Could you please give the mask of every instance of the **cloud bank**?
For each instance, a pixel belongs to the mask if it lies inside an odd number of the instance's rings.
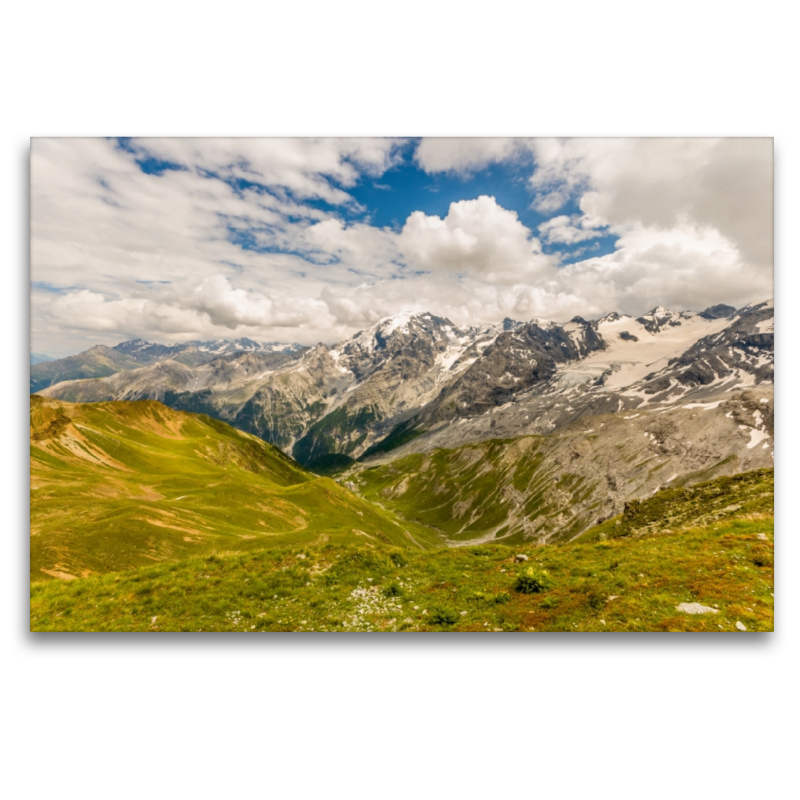
[[[134,337],[163,341],[247,337],[266,341],[333,342],[401,309],[427,310],[466,325],[503,319],[592,317],[614,310],[637,314],[657,304],[696,309],[718,302],[740,305],[768,297],[772,291],[772,142],[767,139],[578,139],[566,140],[480,139],[407,141],[390,139],[145,139],[120,142],[102,139],[34,139],[31,157],[32,334],[35,351],[58,355]],[[426,173],[457,175],[464,194],[438,215],[411,207],[397,228],[376,227],[358,197],[358,187],[379,179],[391,203],[400,170],[413,167]],[[529,209],[542,221],[530,227],[520,219],[523,208],[505,208],[479,179],[488,166],[517,159],[530,166],[527,186]],[[592,248],[604,237],[615,237],[613,251],[597,256]]]

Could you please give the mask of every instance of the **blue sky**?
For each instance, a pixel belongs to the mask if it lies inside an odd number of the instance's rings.
[[[266,341],[335,342],[389,315],[407,310],[432,311],[460,325],[492,323],[504,319],[596,317],[613,310],[639,314],[658,304],[685,310],[723,302],[738,306],[767,298],[772,292],[772,145],[769,139],[364,139],[34,139],[32,147],[32,337],[35,351],[63,355],[96,343],[113,344],[131,337],[167,342],[245,336]]]
[[[350,218],[355,219],[363,212],[373,225],[399,230],[413,211],[420,210],[429,215],[446,216],[451,203],[486,195],[495,197],[498,204],[504,208],[515,211],[522,222],[533,231],[553,215],[535,211],[532,204],[535,195],[528,181],[535,165],[531,152],[523,152],[514,158],[475,169],[463,174],[455,172],[427,173],[413,161],[413,142],[404,149],[404,159],[375,180],[363,180],[349,192],[367,211],[350,213]],[[543,246],[543,252],[563,255],[563,263],[572,263],[574,253],[585,252],[586,243],[579,245]],[[604,255],[613,251],[618,237],[609,234],[593,240],[592,255]],[[574,194],[558,213],[569,215],[580,214],[579,197]]]
[[[503,162],[479,166],[464,172],[447,171],[431,174],[422,169],[413,158],[420,139],[410,139],[397,148],[397,161],[377,178],[364,174],[353,187],[345,187],[354,202],[340,206],[321,199],[305,199],[306,204],[339,216],[350,223],[362,221],[381,228],[387,227],[399,232],[412,212],[419,211],[444,218],[451,204],[485,195],[494,197],[499,205],[515,212],[520,220],[533,231],[553,216],[533,209],[535,193],[528,180],[535,166],[532,152],[523,150]],[[562,264],[568,264],[587,254],[602,256],[614,251],[618,236],[609,234],[595,236],[590,243],[560,244],[543,243],[543,252],[557,256]],[[134,157],[135,162],[144,174],[158,176],[167,171],[188,169],[184,164],[150,155],[146,147],[134,145],[130,138],[116,138],[117,146]],[[225,179],[234,191],[249,189],[260,192],[293,195],[255,180],[231,177],[226,178],[214,171],[204,171],[200,174],[210,180]],[[298,251],[257,243],[250,231],[232,227],[230,240],[248,251],[298,253]],[[578,204],[580,194],[571,195],[558,212],[569,216],[582,214]]]

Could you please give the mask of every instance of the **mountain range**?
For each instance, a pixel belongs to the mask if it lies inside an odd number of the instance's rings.
[[[136,340],[110,348],[99,346],[75,356],[31,367],[31,391],[73,402],[154,399],[174,408],[207,413],[274,444],[308,468],[321,473],[340,471],[372,457],[395,456],[499,438],[554,434],[581,419],[603,414],[660,412],[679,404],[699,403],[754,387],[772,387],[774,352],[773,303],[769,301],[737,309],[719,304],[700,312],[675,312],[659,307],[637,318],[613,313],[592,322],[578,316],[563,324],[539,320],[460,328],[448,320],[428,313],[394,315],[334,346],[260,345],[249,340],[164,346]]]
[[[37,392],[62,381],[99,378],[164,362],[172,362],[191,367],[196,367],[221,357],[246,353],[258,353],[276,365],[282,363],[304,350],[304,346],[273,343],[258,343],[246,338],[241,338],[233,341],[222,340],[209,342],[195,341],[174,345],[155,344],[139,339],[123,342],[113,347],[97,345],[79,354],[58,359],[33,354],[31,359],[30,382],[30,392]]]

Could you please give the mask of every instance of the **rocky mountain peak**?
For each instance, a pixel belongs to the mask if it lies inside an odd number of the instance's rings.
[[[723,304],[717,304],[706,309],[700,313],[700,316],[706,319],[732,318],[736,313],[736,309],[731,306]]]
[[[636,320],[649,332],[654,334],[669,326],[676,327],[682,324],[681,318],[683,315],[677,312],[674,312],[662,306],[657,306],[649,312]]]

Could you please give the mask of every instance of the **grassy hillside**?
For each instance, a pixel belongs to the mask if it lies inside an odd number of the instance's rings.
[[[592,497],[599,481],[568,470],[562,471],[545,461],[557,442],[546,437],[524,437],[516,440],[492,440],[458,448],[437,450],[430,453],[409,455],[385,465],[361,469],[352,476],[363,496],[397,511],[406,518],[438,529],[454,543],[498,539],[510,544],[555,535],[563,539],[578,534],[602,513],[602,502]]]
[[[751,631],[773,630],[773,566],[772,471],[761,471],[737,480],[719,479],[683,492],[665,493],[628,507],[626,514],[586,533],[580,540],[566,544],[512,549],[499,545],[423,551],[403,550],[361,538],[356,545],[319,540],[307,545],[218,554],[72,581],[36,581],[31,586],[31,630],[270,631],[437,631],[735,631],[737,623]],[[680,603],[698,603],[715,611],[694,615],[677,610]],[[516,563],[516,554],[528,555],[528,562]]]
[[[174,561],[220,549],[246,549],[271,544],[302,544],[313,541],[348,542],[359,540],[402,546],[428,546],[437,541],[434,533],[418,525],[402,523],[386,511],[362,499],[329,479],[311,475],[273,446],[211,418],[175,411],[153,401],[115,402],[80,405],[31,396],[31,577],[82,577],[92,573],[128,569],[163,561]]]

